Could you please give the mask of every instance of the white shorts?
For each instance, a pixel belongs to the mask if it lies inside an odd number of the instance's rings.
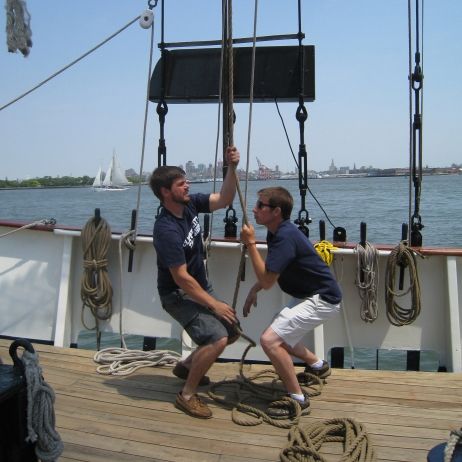
[[[282,338],[285,343],[292,347],[301,341],[305,334],[324,322],[339,312],[340,308],[340,304],[332,304],[325,301],[318,295],[313,295],[315,296],[305,299],[292,298],[286,307],[284,307],[278,315],[274,319],[270,327]]]

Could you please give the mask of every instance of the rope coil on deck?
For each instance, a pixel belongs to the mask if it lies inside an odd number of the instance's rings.
[[[387,310],[387,316],[390,323],[396,326],[402,326],[410,324],[416,320],[420,313],[421,309],[421,293],[416,261],[415,256],[416,252],[406,245],[405,241],[401,241],[391,252],[387,260],[386,275],[385,297]],[[398,291],[395,290],[396,272],[397,267],[407,267],[409,272],[409,286],[406,290]],[[395,297],[402,297],[409,293],[411,294],[411,307],[407,308],[401,306],[395,301]]]
[[[236,379],[225,380],[212,384],[208,392],[209,396],[217,402],[232,409],[231,417],[234,423],[244,426],[255,426],[265,422],[280,428],[290,428],[299,423],[301,416],[309,414],[310,408],[302,410],[296,400],[286,396],[286,392],[276,372],[272,369],[266,369],[247,378],[243,371],[245,358],[250,348],[255,347],[256,343],[244,334],[239,327],[237,329],[242,337],[249,342],[242,356],[239,367],[239,374]],[[266,408],[287,408],[288,417],[276,418],[256,407],[247,403],[257,400],[265,402]],[[309,397],[320,395],[324,382],[316,376],[312,375],[312,379],[306,387],[301,387],[304,394]],[[223,389],[228,391],[227,397],[222,397],[217,393],[217,389]],[[271,379],[270,384],[256,382],[262,379]]]
[[[299,426],[292,428],[289,433],[289,442],[287,447],[283,449],[280,455],[281,462],[323,462],[327,460],[319,453],[324,443],[335,442],[342,443],[344,451],[338,460],[342,462],[371,462],[377,460],[368,436],[362,424],[358,423],[352,419],[347,418],[343,419],[330,419],[323,422],[316,422],[303,427]]]
[[[102,364],[96,368],[97,372],[103,375],[114,375],[121,376],[128,375],[140,368],[144,367],[167,366],[173,366],[181,359],[181,355],[176,352],[168,350],[153,350],[149,351],[131,350],[124,348],[108,348],[98,351],[94,356],[94,362]]]

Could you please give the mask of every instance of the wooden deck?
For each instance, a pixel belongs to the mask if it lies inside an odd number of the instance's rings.
[[[241,462],[278,461],[281,449],[286,445],[288,431],[265,424],[254,427],[242,427],[231,422],[229,411],[211,402],[214,418],[207,420],[193,419],[176,409],[172,403],[183,382],[172,375],[169,368],[144,368],[127,377],[109,377],[96,374],[91,351],[34,345],[38,353],[45,380],[52,386],[56,394],[55,410],[58,430],[65,444],[61,462],[137,461],[141,462],[168,461]],[[426,461],[427,453],[434,446],[448,439],[450,430],[462,426],[462,374],[414,372],[397,372],[346,370],[335,369],[319,396],[311,400],[311,414],[302,418],[302,424],[333,418],[350,417],[364,424],[373,444],[379,461]],[[211,379],[218,380],[235,377],[238,372],[238,365],[234,363],[217,363],[210,372]],[[328,460],[338,460],[340,446],[332,443],[322,449]],[[12,364],[8,352],[10,341],[0,340],[0,356],[5,364]],[[265,367],[260,365],[246,366],[246,372],[253,373]]]

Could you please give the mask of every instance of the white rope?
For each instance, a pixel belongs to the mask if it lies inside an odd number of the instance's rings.
[[[354,349],[347,315],[345,305],[344,299],[341,300],[340,306],[340,310],[341,310],[344,322],[346,336],[349,347],[351,359],[351,368],[354,369],[355,367],[355,360]],[[340,286],[343,279],[343,271],[344,267],[343,265],[344,259],[343,261],[343,256],[340,256],[341,266],[341,272],[340,277],[338,276],[337,265],[339,259],[335,257],[333,265],[334,273]]]
[[[32,34],[30,27],[30,17],[25,0],[6,0],[6,18],[7,46],[9,52],[15,53],[19,50],[25,58],[28,55],[32,46],[32,42],[31,38]]]
[[[444,449],[444,462],[450,462],[453,460],[453,456],[456,446],[460,444],[462,445],[462,428],[458,430],[454,430],[450,432],[450,436],[446,445]]]
[[[55,398],[53,390],[43,379],[42,374],[42,370],[38,362],[38,354],[25,350],[22,356],[22,361],[24,365],[27,389],[27,418],[28,436],[26,440],[32,443],[36,443],[35,450],[37,457],[43,462],[52,462],[57,461],[63,450],[64,446],[59,434],[55,429],[55,417],[53,405]]]
[[[126,29],[140,18],[139,15],[127,24],[107,38],[85,53],[44,80],[26,92],[11,101],[0,107],[0,111],[1,111],[20,100],[40,87],[77,63],[83,59],[109,41],[120,33]]]
[[[372,245],[366,241],[364,245],[359,244],[354,248],[357,255],[357,270],[355,284],[357,286],[361,300],[360,316],[363,321],[371,323],[377,319],[378,313],[378,304],[377,300],[379,271],[378,260],[378,250]]]
[[[167,366],[173,366],[181,359],[181,355],[176,352],[168,350],[155,350],[149,351],[133,350],[129,350],[125,348],[107,348],[97,352],[94,356],[94,361],[101,365],[96,368],[97,372],[103,375],[114,375],[121,376],[128,375],[140,368],[144,367]]]
[[[32,222],[21,227],[10,231],[0,235],[0,238],[2,238],[17,232],[37,226],[44,225],[52,225],[56,224],[56,220],[52,218],[48,219],[44,219]]]

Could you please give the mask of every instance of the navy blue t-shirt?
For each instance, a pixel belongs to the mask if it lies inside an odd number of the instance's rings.
[[[157,255],[158,278],[157,283],[159,295],[167,295],[178,288],[168,268],[179,266],[186,263],[188,272],[206,291],[208,286],[205,268],[203,261],[203,247],[200,224],[197,213],[209,213],[209,194],[190,194],[190,202],[185,206],[182,218],[177,218],[167,210],[163,208],[154,225],[153,236],[153,242]]]
[[[284,220],[280,225],[275,234],[268,232],[267,238],[268,248],[268,253],[266,261],[266,270],[280,274],[277,282],[283,291],[296,298],[306,298],[318,294],[326,301],[333,304],[341,302],[341,291],[327,264],[323,261],[310,241],[295,225],[288,220]]]

